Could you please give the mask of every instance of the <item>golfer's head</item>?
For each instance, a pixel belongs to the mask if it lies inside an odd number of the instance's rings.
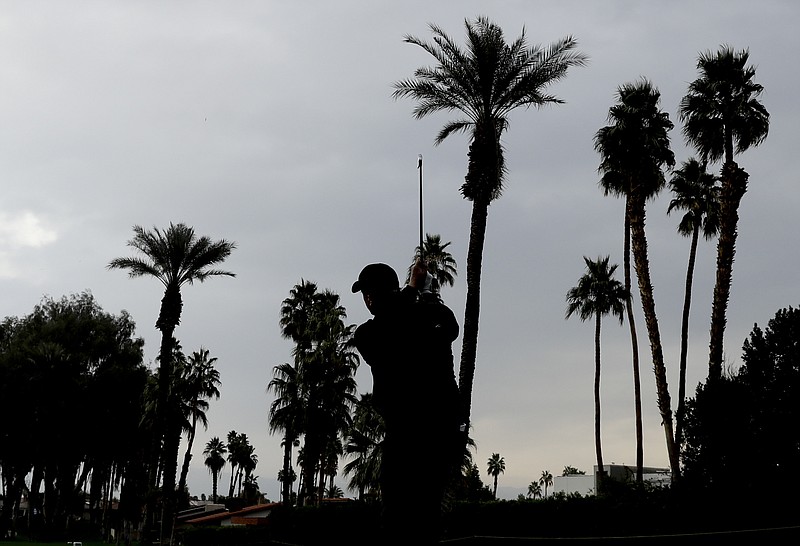
[[[374,263],[364,267],[359,275],[358,280],[353,283],[352,288],[353,293],[361,292],[363,296],[365,303],[370,312],[375,313],[376,304],[385,299],[385,297],[399,290],[399,282],[398,277],[394,269],[387,265],[382,263]]]

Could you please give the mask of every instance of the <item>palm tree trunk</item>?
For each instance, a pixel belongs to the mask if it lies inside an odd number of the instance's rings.
[[[720,379],[722,372],[724,331],[726,326],[726,315],[732,280],[732,268],[735,255],[735,247],[737,235],[738,209],[742,198],[747,189],[748,174],[732,161],[728,161],[721,172],[722,184],[720,199],[720,222],[717,252],[717,261],[716,280],[713,297],[709,352],[709,381],[713,383]]]
[[[682,444],[685,413],[686,381],[686,376],[688,345],[688,332],[694,267],[695,269],[696,251],[699,237],[700,223],[696,222],[693,230],[685,284],[685,293],[682,320],[679,378],[679,388],[678,401],[676,413],[676,421],[675,442],[678,449],[680,450]]]
[[[293,442],[288,435],[284,438],[284,450],[283,471],[282,494],[282,500],[285,506],[289,506],[291,499],[291,483],[290,479],[292,446]]]
[[[191,452],[196,433],[196,425],[197,417],[193,415],[191,428],[189,431],[187,441],[187,447],[185,452],[177,491],[182,495],[186,485],[188,470],[192,456]]]
[[[625,302],[632,347],[632,360],[634,387],[636,445],[636,480],[638,484],[643,484],[643,436],[641,390],[638,339],[633,312],[631,270],[630,214],[629,213],[630,199],[626,197],[626,203],[624,235],[624,278],[625,288],[628,295]]]
[[[658,408],[662,418],[673,483],[677,483],[680,477],[679,459],[674,439],[672,411],[663,352],[655,307],[652,284],[650,277],[647,244],[645,232],[645,200],[643,196],[635,195],[633,199],[631,219],[632,247],[646,327],[648,332],[655,376]]]
[[[600,347],[601,315],[598,311],[596,314],[595,339],[595,366],[594,389],[595,421],[595,446],[598,471],[598,477],[600,481],[601,491],[604,478],[604,468],[601,445],[601,415],[600,392],[600,374],[601,370]],[[545,492],[548,484],[545,481]]]
[[[459,373],[459,390],[462,404],[463,418],[469,423],[471,407],[472,390],[476,363],[480,305],[480,287],[483,251],[485,239],[488,211],[488,202],[477,198],[473,203],[467,259],[467,290],[464,319],[462,345]]]

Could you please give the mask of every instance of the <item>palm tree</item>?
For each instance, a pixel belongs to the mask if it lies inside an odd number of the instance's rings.
[[[547,492],[548,486],[553,486],[553,476],[549,470],[543,470],[539,482],[544,488],[544,497],[547,498]]]
[[[533,481],[528,485],[527,494],[526,496],[529,498],[537,499],[542,497],[542,487],[537,481]]]
[[[233,498],[236,491],[237,480],[242,472],[240,468],[245,458],[249,456],[248,449],[249,441],[245,433],[238,433],[234,430],[228,431],[227,439],[228,455],[227,459],[230,464],[231,470],[231,477],[229,483],[228,497]]]
[[[273,368],[273,378],[268,385],[268,390],[275,395],[275,400],[271,403],[268,417],[270,435],[281,430],[285,436],[281,443],[284,449],[282,473],[282,501],[286,507],[290,504],[293,473],[291,464],[292,458],[292,450],[302,431],[302,422],[304,410],[301,394],[297,367],[287,363]]]
[[[412,113],[417,119],[442,111],[460,113],[465,117],[448,122],[434,139],[437,146],[453,133],[470,132],[467,176],[461,188],[462,196],[473,203],[467,259],[467,289],[459,379],[464,415],[469,419],[478,340],[481,268],[489,204],[501,195],[506,168],[501,136],[510,124],[509,114],[517,108],[562,103],[561,99],[546,92],[547,86],[565,77],[569,67],[585,65],[587,57],[574,50],[577,44],[571,36],[554,43],[547,48],[529,47],[524,32],[510,44],[506,42],[502,29],[484,16],[472,21],[466,19],[467,48],[463,49],[437,25],[430,25],[434,42],[425,42],[418,38],[406,36],[405,41],[420,47],[435,58],[437,66],[417,68],[414,77],[395,83],[394,98],[409,97],[418,101]]]
[[[696,148],[702,161],[724,161],[721,172],[720,213],[716,277],[713,299],[709,351],[709,379],[715,381],[722,376],[723,341],[732,276],[740,201],[747,189],[748,174],[737,165],[734,154],[739,154],[751,147],[761,144],[768,135],[769,115],[765,107],[757,100],[763,91],[763,86],[754,82],[755,68],[747,65],[749,50],[735,52],[730,46],[723,46],[715,53],[707,51],[699,55],[697,65],[700,75],[691,84],[679,107],[679,119],[684,123],[682,131],[687,143]]]
[[[182,310],[181,288],[196,281],[203,282],[210,277],[223,276],[235,277],[234,273],[214,268],[225,260],[236,247],[235,243],[224,240],[213,241],[207,236],[197,237],[193,228],[182,223],[171,225],[163,231],[156,227],[149,231],[138,225],[133,226],[134,237],[126,244],[138,252],[140,256],[113,259],[108,265],[108,269],[126,269],[131,278],[146,276],[154,277],[162,283],[165,289],[155,327],[161,331],[160,361],[157,412],[160,417],[157,421],[153,446],[160,445],[163,438],[163,475],[164,521],[172,522],[178,452],[180,436],[166,432],[171,430],[170,424],[164,420],[171,414],[169,389],[172,383],[174,332],[180,321]],[[153,464],[150,471],[151,486],[155,485],[156,472]],[[171,522],[166,534],[171,535]]]
[[[497,488],[499,475],[505,471],[505,463],[504,458],[497,453],[493,453],[487,462],[487,473],[493,477],[493,497],[497,499]]]
[[[225,455],[227,452],[227,446],[217,437],[213,437],[206,445],[203,454],[205,457],[204,463],[208,468],[212,476],[212,502],[216,503],[217,499],[217,488],[219,475],[225,464]]]
[[[359,499],[363,499],[365,493],[370,490],[378,490],[382,453],[382,444],[385,432],[384,423],[374,406],[371,392],[362,395],[355,407],[352,426],[346,435],[345,453],[354,459],[344,465],[343,474],[351,477],[347,485],[349,489],[358,491]]]
[[[668,207],[668,214],[674,210],[686,210],[678,226],[678,232],[682,235],[691,237],[691,244],[685,284],[685,293],[682,320],[678,404],[676,414],[675,442],[679,449],[682,444],[685,412],[685,392],[688,342],[688,330],[692,287],[697,247],[700,231],[707,240],[717,236],[719,225],[719,186],[716,185],[717,177],[707,172],[705,163],[701,163],[694,157],[682,163],[681,168],[675,170],[670,183],[670,188],[674,196]]]
[[[218,387],[221,383],[219,372],[215,369],[216,357],[209,358],[209,350],[201,347],[199,351],[195,351],[185,362],[183,377],[181,377],[181,391],[184,397],[184,410],[188,412],[187,445],[179,482],[178,491],[184,491],[188,474],[189,466],[192,456],[191,452],[196,433],[198,420],[206,431],[208,427],[206,412],[209,406],[208,402],[211,398],[219,399],[220,395]]]
[[[324,466],[325,447],[339,434],[350,428],[350,409],[355,403],[356,383],[354,377],[359,361],[351,342],[354,327],[345,325],[346,312],[338,295],[328,290],[318,291],[315,283],[302,281],[291,290],[290,297],[282,302],[280,322],[283,336],[294,341],[294,371],[284,367],[278,373],[285,375],[292,374],[297,391],[284,401],[277,402],[283,418],[291,421],[291,426],[297,427],[296,434],[304,437],[301,484],[298,503],[314,500],[315,472]],[[284,475],[286,476],[286,450],[289,446],[284,445]]]
[[[594,389],[595,417],[595,447],[599,476],[602,482],[604,468],[603,463],[601,443],[601,417],[600,390],[601,355],[600,351],[601,323],[602,317],[610,313],[614,316],[618,317],[621,325],[623,320],[624,303],[628,298],[628,294],[623,285],[613,277],[618,265],[609,266],[610,256],[593,261],[585,257],[586,273],[579,279],[578,284],[567,292],[567,304],[566,318],[570,318],[575,313],[583,322],[591,318],[595,318],[595,366]]]
[[[426,234],[426,238],[424,242],[424,260],[428,268],[429,273],[433,276],[432,291],[438,293],[443,285],[453,286],[457,275],[457,264],[451,253],[446,249],[452,242],[442,243],[440,234]],[[411,277],[411,273],[415,263],[421,257],[420,248],[418,245],[415,250],[415,254],[411,264],[408,269],[406,283],[408,283]]]
[[[667,450],[674,481],[679,478],[679,460],[674,438],[671,403],[650,275],[645,227],[646,201],[656,196],[666,183],[662,168],[674,166],[674,156],[670,148],[668,132],[673,126],[668,114],[659,110],[660,93],[648,80],[642,79],[637,82],[625,84],[618,89],[618,103],[610,108],[608,117],[611,124],[600,129],[595,137],[595,147],[601,156],[600,170],[603,174],[602,185],[610,192],[626,196],[626,214],[630,227],[631,243],[642,306],[649,338],[656,384],[658,406],[665,432]],[[641,472],[637,459],[637,481]]]

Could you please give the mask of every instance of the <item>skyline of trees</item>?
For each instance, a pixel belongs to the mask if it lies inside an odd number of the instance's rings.
[[[49,502],[38,486],[56,488],[63,496],[53,507],[41,512],[51,519],[44,523],[54,526],[68,514],[70,479],[77,474],[95,500],[124,491],[131,507],[149,497],[160,481],[164,498],[164,518],[171,519],[178,501],[172,495],[184,489],[197,424],[205,425],[209,399],[219,397],[219,377],[205,348],[186,361],[174,333],[180,321],[182,304],[180,286],[214,276],[235,276],[230,272],[209,268],[223,261],[235,247],[234,243],[195,237],[192,227],[171,224],[169,230],[149,232],[136,225],[129,245],[153,260],[120,257],[109,264],[110,269],[127,269],[131,276],[152,276],[164,283],[165,291],[156,327],[162,333],[158,373],[150,373],[135,356],[137,343],[141,354],[141,340],[126,345],[125,368],[145,395],[137,408],[150,424],[126,422],[151,440],[134,450],[141,460],[148,460],[149,479],[143,480],[130,460],[115,461],[73,458],[57,462],[37,460],[36,450],[45,449],[44,441],[16,424],[3,431],[31,441],[30,450],[23,450],[32,461],[27,471],[19,455],[1,447],[3,482],[15,494],[20,488],[20,473],[32,476],[31,497],[36,504]],[[277,397],[270,409],[270,432],[283,432],[282,497],[287,503],[291,497],[293,449],[301,438],[303,442],[298,462],[301,468],[299,500],[312,502],[326,491],[336,491],[333,479],[338,473],[338,459],[350,448],[342,443],[343,432],[354,429],[354,411],[365,401],[357,399],[354,375],[359,359],[348,342],[354,326],[345,324],[346,312],[337,294],[304,280],[293,288],[281,309],[281,334],[295,343],[292,362],[275,367],[270,389]],[[673,476],[680,476],[685,366],[685,336],[682,336],[681,383],[674,433],[672,411],[649,271],[645,225],[645,202],[666,185],[665,170],[675,165],[667,134],[672,127],[667,114],[660,110],[658,89],[645,79],[619,87],[619,103],[609,110],[609,131],[599,131],[596,140],[605,192],[626,196],[626,238],[630,239],[655,370],[659,409],[662,414]],[[91,357],[74,358],[82,348],[66,347],[47,338],[50,333],[36,331],[36,321],[43,317],[58,323],[64,313],[76,313],[83,321],[86,308],[98,322],[110,321],[133,336],[132,320],[127,316],[104,318],[89,294],[68,299],[43,301],[29,318],[7,318],[3,325],[3,379],[18,380],[27,373],[58,403],[57,387],[86,389],[93,400],[109,396],[102,380],[115,381],[117,377],[103,375],[105,362],[95,364]],[[454,122],[443,127],[438,142],[454,132],[472,131],[467,179],[461,192],[473,202],[473,220],[484,225],[470,236],[470,257],[467,266],[468,302],[479,294],[480,256],[472,245],[473,234],[483,247],[487,204],[500,195],[505,165],[499,139],[508,121],[500,115],[485,127],[483,118]],[[716,155],[716,141],[708,145],[698,124],[692,125],[699,153],[707,160],[725,158],[721,173],[723,191],[744,193],[747,176],[728,153],[738,133],[737,152],[766,139],[768,113],[753,99],[762,89],[751,81],[755,70],[744,69],[746,103],[752,110],[748,127],[725,130],[723,156]],[[230,431],[227,440],[227,461],[230,467],[229,497],[241,492],[253,478],[258,459],[246,435]],[[729,285],[735,238],[737,200],[728,196],[727,209],[719,214],[728,216],[727,230],[733,230],[732,241],[718,247],[717,285]],[[70,412],[62,404],[45,407],[27,426],[41,434],[64,439],[43,416],[58,421]],[[478,20],[470,38],[477,44],[500,51],[509,46],[491,22]],[[676,196],[668,209],[698,209],[677,191],[692,176],[689,162],[673,172],[672,186]],[[692,244],[687,276],[683,325],[688,323],[693,259],[700,225],[709,217],[692,219]],[[220,448],[207,445],[206,462],[215,484],[224,465],[219,465]],[[714,335],[721,316],[716,287],[708,379],[715,377]],[[688,126],[696,122],[702,108],[688,99],[681,109]],[[363,493],[370,485],[371,475],[354,466],[352,483]],[[408,82],[407,93],[399,86],[396,95],[421,99],[428,93]],[[188,443],[177,489],[178,449],[184,432]],[[471,396],[473,378],[468,374],[470,357],[463,354],[465,396]],[[443,108],[445,103],[420,105],[416,108],[418,118]],[[709,72],[713,63],[728,59],[726,50],[709,57],[701,70]],[[374,455],[375,445],[365,447],[354,441],[350,453]],[[436,56],[436,47],[409,37],[408,41]],[[474,322],[475,345],[477,341],[478,314],[465,311],[465,345],[467,316]],[[730,54],[736,67],[747,63],[747,55]],[[177,248],[183,248],[176,274],[174,255],[168,255]],[[455,272],[455,263],[442,262],[448,275]],[[365,422],[362,432],[374,432],[375,423]],[[513,45],[524,53],[524,35]],[[9,397],[32,393],[24,388],[18,394],[5,389]],[[200,376],[204,361],[206,376],[201,380],[191,374]],[[565,53],[572,48],[564,42],[560,45]],[[434,74],[416,73],[421,80]],[[599,381],[599,346],[597,352],[597,376]],[[700,83],[689,91],[698,95]],[[445,42],[449,39],[431,26]],[[511,101],[510,108],[525,104]],[[599,396],[597,441],[599,446]],[[716,177],[705,172],[700,178]],[[127,391],[132,400],[141,398]],[[375,440],[364,433],[362,440]],[[574,57],[571,66],[581,64]]]

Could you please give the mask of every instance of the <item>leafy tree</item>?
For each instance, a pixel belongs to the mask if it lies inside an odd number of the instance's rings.
[[[203,454],[205,457],[204,463],[212,475],[212,502],[216,503],[217,499],[218,481],[219,475],[225,465],[225,455],[227,452],[227,447],[225,443],[220,440],[220,438],[215,436],[207,442]]]
[[[539,480],[540,485],[544,488],[544,497],[547,497],[547,492],[548,486],[553,486],[553,476],[549,470],[543,470],[541,476]]]
[[[505,471],[505,463],[504,458],[497,453],[493,453],[487,462],[487,473],[493,477],[493,497],[497,499],[497,488],[499,475]]]
[[[585,471],[582,471],[572,466],[565,466],[562,472],[562,476],[579,475],[585,475]]]
[[[85,499],[89,504],[92,523],[110,525],[99,508],[122,480],[129,484],[120,494],[121,512],[135,523],[138,518],[128,506],[138,506],[139,462],[143,456],[142,438],[148,424],[139,422],[143,411],[142,393],[148,380],[148,373],[142,362],[143,339],[135,337],[135,324],[126,311],[117,316],[104,312],[89,291],[57,300],[45,297],[25,318],[6,318],[0,325],[0,414],[13,417],[0,421],[0,465],[4,487],[3,507],[0,513],[0,537],[15,525],[12,517],[24,491],[28,490],[29,528],[33,532],[62,533],[72,517],[83,516]]]
[[[584,257],[586,272],[579,280],[577,285],[569,290],[566,297],[567,301],[566,319],[576,314],[583,322],[594,317],[595,323],[595,367],[594,390],[595,414],[595,444],[598,472],[602,480],[604,470],[600,432],[601,428],[600,382],[601,362],[600,342],[602,317],[610,313],[614,316],[618,317],[621,325],[623,320],[624,303],[628,298],[628,294],[623,285],[613,277],[618,265],[609,266],[610,256],[594,260]]]
[[[768,499],[773,496],[783,502],[785,491],[795,489],[800,483],[796,472],[790,471],[800,465],[800,431],[796,425],[800,416],[797,401],[800,397],[800,309],[789,307],[777,312],[764,329],[755,325],[748,339],[744,342],[742,355],[743,365],[737,372],[715,379],[709,378],[698,387],[694,398],[687,401],[687,422],[683,456],[687,483],[697,488],[708,490],[722,498],[745,495]],[[754,468],[757,472],[742,472],[742,468]],[[718,414],[724,407],[724,419]]]
[[[687,143],[696,147],[702,161],[712,162],[723,160],[721,176],[719,235],[717,250],[717,267],[712,309],[709,355],[709,376],[713,381],[722,375],[723,341],[732,276],[738,220],[738,209],[742,198],[747,189],[749,175],[735,163],[735,154],[741,154],[752,146],[760,145],[767,137],[769,125],[769,113],[758,99],[764,88],[754,81],[755,68],[747,65],[750,53],[746,49],[739,52],[728,46],[723,46],[716,52],[707,51],[699,55],[697,65],[699,76],[691,83],[679,106],[679,118],[683,123],[682,131]]]
[[[669,184],[673,197],[668,208],[668,214],[675,210],[686,210],[678,226],[678,232],[682,235],[691,237],[691,243],[686,278],[681,334],[678,404],[676,415],[675,441],[677,446],[681,446],[683,434],[686,391],[685,392],[688,345],[688,331],[694,268],[700,231],[707,240],[717,236],[719,225],[719,186],[716,185],[717,177],[707,172],[706,165],[691,157],[675,170]]]
[[[159,445],[163,441],[162,455],[163,473],[163,520],[169,522],[173,519],[179,436],[168,432],[172,429],[170,419],[172,401],[169,392],[173,376],[174,331],[180,322],[183,307],[181,292],[183,286],[218,276],[236,276],[231,272],[214,268],[227,258],[235,248],[235,243],[224,240],[213,241],[207,236],[198,237],[193,228],[181,223],[171,224],[165,231],[155,227],[151,232],[137,225],[133,227],[134,235],[127,244],[140,254],[133,257],[115,258],[109,263],[108,269],[126,269],[131,278],[149,276],[158,279],[165,287],[158,318],[155,325],[161,333],[161,345],[159,355],[159,381],[157,411],[159,416],[153,446]],[[151,466],[151,484],[155,485],[155,465]],[[163,539],[171,536],[171,522]],[[145,536],[143,541],[148,542],[150,537]]]
[[[618,102],[609,109],[609,125],[600,129],[595,136],[595,147],[601,156],[600,170],[603,174],[602,184],[608,192],[626,196],[626,213],[630,228],[632,250],[654,367],[658,406],[665,433],[667,450],[674,481],[679,478],[680,472],[677,448],[675,444],[671,403],[650,273],[645,226],[647,200],[656,196],[666,183],[662,168],[674,166],[674,156],[670,148],[668,132],[673,126],[667,114],[659,109],[660,93],[647,79],[625,84],[618,88]],[[642,468],[639,449],[637,446],[637,481],[641,481]]]
[[[585,65],[586,57],[575,51],[576,42],[571,36],[554,43],[549,48],[529,47],[524,32],[513,42],[507,43],[501,28],[483,16],[473,21],[465,20],[466,48],[462,48],[437,25],[429,25],[434,36],[432,43],[406,35],[406,42],[420,47],[436,59],[436,66],[417,68],[414,77],[395,83],[394,98],[408,97],[418,101],[413,114],[418,119],[440,111],[458,112],[465,117],[448,122],[434,140],[438,145],[453,133],[470,132],[467,176],[461,188],[462,196],[473,203],[467,259],[467,293],[463,331],[459,384],[465,416],[469,418],[477,348],[479,315],[481,268],[489,204],[500,196],[506,171],[504,154],[500,139],[510,122],[509,114],[517,108],[562,103],[561,99],[546,92],[547,87],[565,76],[569,67]]]

